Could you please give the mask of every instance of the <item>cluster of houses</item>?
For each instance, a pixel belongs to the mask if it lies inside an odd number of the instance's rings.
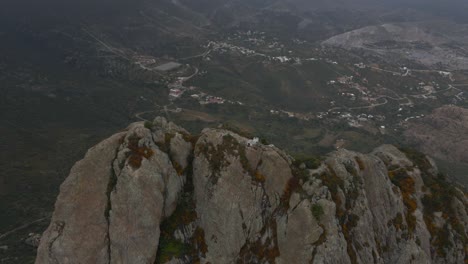
[[[267,61],[273,61],[283,63],[291,63],[289,62],[297,63],[301,63],[301,59],[296,57],[280,56],[270,56],[256,51],[248,48],[237,46],[229,43],[223,42],[219,42],[211,41],[205,47],[221,54],[232,52],[236,52],[240,54],[246,56],[256,56],[263,57]],[[275,47],[276,45],[271,44],[267,47]],[[293,53],[290,50],[289,53]]]
[[[220,97],[213,96],[209,95],[208,95],[204,97],[204,99],[199,101],[199,103],[203,105],[204,104],[224,104],[226,100]]]
[[[326,83],[329,85],[344,85],[347,89],[339,89],[339,95],[345,97],[349,98],[352,102],[356,100],[358,95],[362,96],[361,100],[368,101],[372,99],[367,96],[369,95],[369,91],[367,87],[363,86],[358,83],[354,82],[354,76],[341,76],[335,80],[331,80]],[[347,90],[348,89],[352,89],[357,90],[358,94],[354,92],[350,92]]]
[[[268,39],[264,32],[249,31],[245,32],[239,31],[226,38],[227,42],[221,41],[209,41],[204,47],[209,50],[221,54],[227,53],[229,52],[238,53],[245,56],[257,56],[262,57],[267,61],[285,63],[293,63],[300,64],[304,61],[323,61],[337,66],[338,62],[327,58],[300,58],[292,56],[293,52],[292,50],[287,50],[286,45],[281,43],[277,38]],[[261,46],[263,50],[267,49],[271,51],[283,53],[281,56],[264,54],[254,49]],[[293,43],[297,45],[307,44],[306,40],[293,39]],[[245,47],[238,43],[246,43]],[[210,58],[206,56],[205,60],[210,60]]]
[[[250,30],[245,32],[241,31],[234,33],[232,37],[228,37],[227,39],[231,41],[232,40],[239,40],[243,42],[256,47],[263,46],[268,48],[272,50],[280,51],[284,49],[285,45],[280,43],[276,37],[272,38],[273,39],[268,39],[265,33],[265,32],[252,31]]]
[[[426,84],[422,83],[417,86],[412,88],[422,92],[417,95],[401,95],[396,93],[389,89],[379,86],[371,88],[367,80],[359,77],[344,75],[327,82],[327,84],[335,88],[339,96],[346,97],[346,100],[366,102],[366,106],[360,107],[351,107],[356,104],[354,101],[347,111],[362,109],[372,109],[376,106],[384,105],[389,101],[398,103],[400,108],[396,114],[403,119],[406,112],[402,110],[405,105],[413,106],[412,100],[407,98],[415,98],[428,99],[433,98],[440,88],[436,83]],[[336,65],[339,63],[328,58],[326,53],[316,58],[297,58],[292,55],[292,51],[285,50],[285,46],[278,41],[273,39],[268,39],[264,33],[248,31],[235,33],[232,37],[228,37],[226,42],[220,41],[211,41],[205,46],[211,52],[240,54],[246,56],[257,56],[266,62],[293,63],[299,64],[306,61],[320,61]],[[314,113],[299,113],[282,110],[270,110],[270,114],[303,120],[320,119],[330,117],[346,121],[350,126],[355,127],[366,126],[369,122],[382,124],[386,116],[350,113],[344,112],[340,113],[345,107],[334,107],[333,101],[332,108],[328,112]],[[229,103],[243,105],[239,102],[233,102],[220,97],[198,92],[189,95],[203,105],[214,104],[222,104]],[[413,71],[417,72],[419,70],[412,70],[407,67],[402,67],[393,71],[380,69],[378,65],[367,65],[362,62],[353,65],[359,69],[365,69],[367,68],[392,73],[399,76],[408,76]],[[188,90],[181,84],[175,82],[173,87],[170,87],[170,97],[175,99],[183,95]],[[281,51],[281,56],[260,53],[264,50],[268,49]],[[441,71],[437,73],[448,78],[452,78],[452,73]],[[456,96],[457,100],[461,100],[464,94],[461,92]],[[304,44],[305,42],[298,40],[294,40],[294,44]],[[256,46],[263,46],[263,49],[257,49]],[[377,125],[382,129],[386,129],[385,126]],[[358,72],[355,76],[359,76]],[[384,104],[381,100],[385,100]],[[392,93],[387,93],[387,90]]]
[[[173,100],[178,98],[183,95],[185,91],[181,89],[175,88],[171,88],[169,94],[169,98]]]
[[[181,97],[186,91],[193,91],[197,89],[197,87],[193,86],[186,87],[181,85],[179,86],[174,86],[174,84],[170,85],[169,86],[169,98],[173,100],[174,100]]]
[[[365,124],[371,121],[376,122],[383,123],[386,119],[386,117],[382,115],[375,115],[362,113],[357,115],[354,115],[348,112],[344,112],[342,113],[338,112],[338,119],[340,119],[346,121],[350,127],[357,127],[355,128],[361,127]],[[386,127],[382,125],[379,127],[383,129]]]
[[[203,105],[214,104],[223,104],[227,103],[231,104],[244,105],[244,103],[238,101],[236,102],[224,99],[224,98],[217,96],[208,95],[208,94],[202,92],[198,94],[194,94],[190,95],[192,98],[198,100],[199,104]]]
[[[360,69],[365,69],[367,67],[363,62],[359,62],[361,63],[354,64],[354,66]]]
[[[342,84],[344,85],[349,84],[353,84],[353,80],[354,76],[340,76],[335,80],[331,80],[326,83],[329,85]]]
[[[301,113],[288,111],[282,110],[272,110],[274,109],[270,110],[270,114],[272,115],[285,116],[289,118],[295,118],[301,120],[308,121],[314,119],[316,116],[314,114],[310,113]]]
[[[244,47],[240,47],[235,45],[224,42],[220,42],[210,41],[206,46],[206,48],[210,49],[217,52],[221,54],[229,52],[238,52],[243,55],[254,55],[265,56],[264,54],[258,53],[255,51]]]
[[[232,102],[225,99],[221,97],[209,95],[205,93],[201,92],[202,93],[195,93],[190,95],[191,98],[198,100],[198,101],[201,105],[214,104],[224,104],[225,102],[236,103],[240,105],[244,104],[240,102]],[[193,86],[187,87],[185,87],[181,85],[175,85],[174,83],[170,85],[169,90],[169,96],[170,100],[175,100],[181,97],[185,92],[197,90],[197,87]]]
[[[354,76],[340,76],[340,78],[339,76],[335,82],[336,83],[342,84],[344,85],[349,84],[353,84],[353,82]]]

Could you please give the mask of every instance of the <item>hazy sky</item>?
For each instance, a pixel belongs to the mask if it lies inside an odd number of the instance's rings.
[[[117,15],[121,12],[125,12],[130,9],[137,7],[141,2],[156,3],[171,0],[0,0],[0,20],[8,18],[13,20],[29,18],[34,19],[43,19],[49,17],[60,17],[71,18],[75,16],[81,16],[91,13],[104,15],[109,14]],[[319,10],[323,8],[331,7],[367,9],[367,8],[384,7],[389,10],[397,8],[411,8],[448,18],[452,17],[464,22],[468,22],[468,0],[256,0],[256,3],[282,2],[292,3],[299,6]],[[209,5],[211,3],[218,6],[226,2],[242,2],[252,3],[252,0],[182,0],[180,1],[199,2]]]

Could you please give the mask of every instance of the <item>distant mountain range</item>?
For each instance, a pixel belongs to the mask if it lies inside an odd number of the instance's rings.
[[[463,0],[449,0],[445,1],[433,0],[411,0],[407,1],[399,0],[394,1],[384,0],[379,1],[371,0],[292,0],[255,0],[251,1],[243,0],[201,0],[197,1],[183,0],[138,0],[134,1],[122,0],[111,1],[107,0],[99,0],[95,1],[87,0],[80,1],[74,0],[59,1],[55,0],[36,1],[32,0],[7,0],[0,2],[0,14],[3,19],[7,18],[18,19],[22,17],[34,20],[55,17],[62,17],[70,20],[79,19],[92,15],[109,16],[121,14],[136,9],[151,7],[165,9],[171,5],[178,8],[174,14],[181,11],[181,6],[194,12],[214,19],[217,13],[228,14],[231,19],[259,14],[264,11],[287,11],[297,16],[301,16],[319,12],[342,11],[365,12],[371,17],[383,17],[396,10],[413,9],[425,14],[441,18],[448,18],[467,23],[468,2]]]

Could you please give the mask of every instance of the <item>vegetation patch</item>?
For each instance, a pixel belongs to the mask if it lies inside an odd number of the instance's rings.
[[[222,144],[215,146],[211,143],[201,144],[198,145],[198,152],[203,153],[208,160],[210,164],[213,174],[211,175],[212,183],[216,185],[221,169],[229,165],[227,157],[229,156],[238,157],[244,172],[248,174],[252,177],[252,181],[262,184],[266,181],[266,176],[262,174],[257,170],[252,168],[249,163],[248,159],[246,155],[246,147],[238,142],[238,140],[231,135],[229,134],[223,136]],[[260,159],[259,166],[262,162]]]
[[[181,176],[185,173],[185,170],[178,162],[174,161],[171,159],[172,164],[178,175]]]
[[[354,162],[350,161],[346,161],[348,162],[344,162],[343,165],[344,165],[347,172],[353,176],[353,178],[357,178],[358,176],[358,171],[356,170]]]
[[[166,153],[170,153],[170,143],[173,137],[174,139],[175,135],[174,133],[166,133],[164,136],[164,141],[162,142],[156,142],[156,144],[161,151]]]
[[[394,226],[396,230],[402,230],[404,229],[403,222],[403,217],[401,213],[397,213],[396,217],[388,222],[388,226],[394,225],[392,226]]]
[[[447,182],[442,174],[440,174],[435,178],[425,177],[430,192],[425,195],[422,199],[422,202],[424,206],[424,219],[432,238],[432,244],[436,250],[437,255],[441,257],[445,257],[446,253],[445,249],[453,246],[451,242],[448,239],[450,231],[449,230],[449,225],[452,230],[456,232],[456,238],[460,239],[464,244],[468,244],[468,239],[466,235],[464,226],[458,218],[455,210],[452,206],[452,203],[456,196],[456,189]],[[436,227],[433,220],[435,212],[441,212],[443,217],[447,223],[441,228]]]
[[[340,178],[338,176],[334,170],[329,164],[328,167],[328,173],[325,172],[319,175],[319,177],[324,185],[327,186],[331,194],[332,198],[336,205],[336,215],[338,219],[342,219],[345,214],[345,213],[342,209],[342,204],[347,201],[342,201],[339,195],[338,196],[338,191],[339,189],[344,190],[344,181]]]
[[[265,176],[262,174],[257,170],[254,174],[253,177],[254,181],[260,183],[264,183],[266,180]]]
[[[407,148],[400,148],[400,152],[401,150],[407,157],[409,159],[418,167],[421,171],[426,172],[430,171],[432,169],[432,165],[424,154],[413,149]]]
[[[222,143],[216,146],[212,143],[208,143],[204,145],[202,145],[203,149],[202,151],[208,159],[211,169],[213,172],[212,178],[215,178],[214,183],[216,183],[220,173],[221,169],[229,165],[226,156],[228,155],[237,156],[238,154],[236,153],[238,142],[230,135],[224,135]]]
[[[432,238],[431,243],[435,250],[435,254],[441,257],[446,257],[446,249],[452,247],[452,243],[448,240],[450,233],[454,233],[454,239],[460,241],[464,245],[468,244],[468,238],[464,226],[458,218],[455,210],[452,205],[453,202],[456,197],[456,192],[455,187],[447,181],[443,174],[434,175],[433,168],[431,164],[425,155],[412,149],[402,148],[401,151],[405,153],[408,158],[421,170],[421,175],[426,187],[426,194],[421,200],[424,207],[424,220]],[[442,217],[446,220],[446,224],[441,229],[434,224],[434,212],[442,212]]]
[[[144,123],[144,127],[150,130],[152,130],[153,126],[153,122],[149,121],[145,121]]]
[[[311,210],[312,214],[315,218],[317,221],[321,221],[320,220],[324,213],[323,207],[322,206],[318,204],[314,204],[313,206],[312,204]]]
[[[188,246],[185,244],[175,239],[167,239],[167,237],[165,237],[161,236],[159,242],[158,251],[156,260],[155,264],[160,264],[165,263],[169,261],[173,258],[176,258],[182,256],[186,254],[188,250]]]
[[[237,134],[241,136],[246,138],[251,139],[253,138],[253,135],[249,132],[244,129],[242,129],[235,125],[230,123],[225,123],[220,127],[223,129],[228,130]]]
[[[299,166],[302,164],[304,164],[305,165],[307,169],[318,169],[322,163],[324,158],[321,156],[316,156],[300,155],[296,155],[295,157],[294,155],[295,163],[298,167]]]
[[[154,151],[150,148],[146,146],[140,146],[139,143],[140,138],[136,137],[137,136],[133,136],[129,138],[128,148],[131,150],[128,160],[128,163],[132,168],[137,169],[141,167],[142,162],[143,158],[148,159],[152,156],[154,155]]]
[[[301,168],[301,166],[302,162],[298,162],[296,159],[293,163],[293,166],[291,167],[291,171],[294,177],[298,178],[300,180],[306,181],[309,175],[309,170],[305,168]]]
[[[415,192],[415,183],[413,178],[408,175],[407,170],[403,168],[400,168],[389,172],[389,177],[393,184],[397,186],[400,190],[402,195],[404,204],[407,209],[406,216],[406,223],[407,221],[409,235],[412,236],[414,230],[416,226],[416,218],[413,214],[417,208],[417,201],[413,196]]]
[[[353,264],[357,264],[357,256],[356,251],[353,245],[351,230],[355,227],[356,227],[360,217],[354,214],[349,214],[343,222],[341,222],[342,232],[347,242],[347,252],[350,257],[351,263]]]
[[[333,197],[333,195],[337,195],[338,189],[339,188],[344,189],[344,181],[340,178],[338,176],[334,170],[331,166],[328,166],[328,169],[329,173],[323,173],[320,175],[320,179],[321,179],[323,184],[328,187],[328,188],[332,194]]]
[[[182,138],[183,136],[184,141],[188,142],[192,144],[192,147],[194,147],[199,138],[199,136],[194,136],[190,134],[182,133]]]
[[[202,229],[198,227],[195,231],[191,238],[188,238],[187,243],[177,240],[174,236],[175,231],[196,221],[197,220],[196,205],[193,198],[194,190],[192,174],[192,163],[190,161],[187,172],[187,180],[177,206],[173,214],[162,222],[160,228],[161,231],[159,245],[155,264],[160,264],[168,262],[173,258],[187,257],[192,263],[197,263],[202,255],[203,257],[207,250],[206,242],[204,244],[204,233]]]
[[[289,202],[292,195],[295,192],[301,188],[300,181],[298,177],[292,176],[294,177],[291,177],[286,185],[280,200],[280,204],[279,208],[281,209],[280,212],[286,212],[289,208]]]
[[[348,198],[344,201],[345,205],[346,211],[342,209],[343,202],[338,195],[338,189],[344,190],[344,181],[340,178],[338,176],[330,164],[328,168],[329,173],[323,173],[320,177],[324,185],[328,187],[331,193],[332,198],[336,205],[336,216],[338,219],[344,236],[347,242],[347,251],[353,264],[357,263],[357,256],[356,251],[353,245],[352,237],[351,232],[354,227],[356,227],[359,220],[359,216],[352,214],[347,213],[351,210],[352,202],[357,198],[359,194],[356,189],[354,189],[346,194]]]
[[[208,247],[205,240],[205,234],[204,230],[200,227],[197,227],[192,238],[192,245],[194,245],[197,252],[199,252],[204,258],[208,251]]]
[[[280,256],[280,252],[277,243],[277,226],[275,217],[270,217],[262,229],[259,236],[257,240],[252,242],[248,241],[244,244],[239,253],[238,258],[236,262],[237,264],[250,263],[275,263],[275,259]],[[267,236],[267,238],[263,240],[262,237]]]

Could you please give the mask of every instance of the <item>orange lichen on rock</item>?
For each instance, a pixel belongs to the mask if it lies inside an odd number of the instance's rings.
[[[258,171],[255,172],[253,177],[254,181],[261,183],[264,183],[266,179],[265,176]]]
[[[192,239],[198,250],[203,256],[208,252],[208,247],[205,240],[205,233],[203,229],[199,227],[197,227],[195,231]]]
[[[409,176],[406,170],[402,168],[389,172],[389,176],[392,182],[400,189],[405,207],[407,207],[406,220],[410,234],[415,229],[416,225],[416,218],[413,214],[417,208],[417,201],[413,196],[415,192],[415,182],[413,178]]]
[[[361,171],[365,169],[365,164],[364,162],[360,157],[356,156],[355,159],[359,167],[359,168]]]
[[[300,182],[298,178],[296,177],[291,177],[286,185],[282,195],[281,198],[281,202],[282,206],[285,210],[289,209],[289,203],[292,193],[300,188]]]
[[[276,263],[275,259],[280,256],[280,252],[277,243],[277,224],[275,218],[270,218],[259,234],[271,233],[271,236],[270,236],[264,240],[261,239],[261,235],[258,240],[254,241],[249,241],[240,249],[238,260],[235,262],[239,264],[245,263],[244,260],[247,259],[253,260],[248,263]]]

